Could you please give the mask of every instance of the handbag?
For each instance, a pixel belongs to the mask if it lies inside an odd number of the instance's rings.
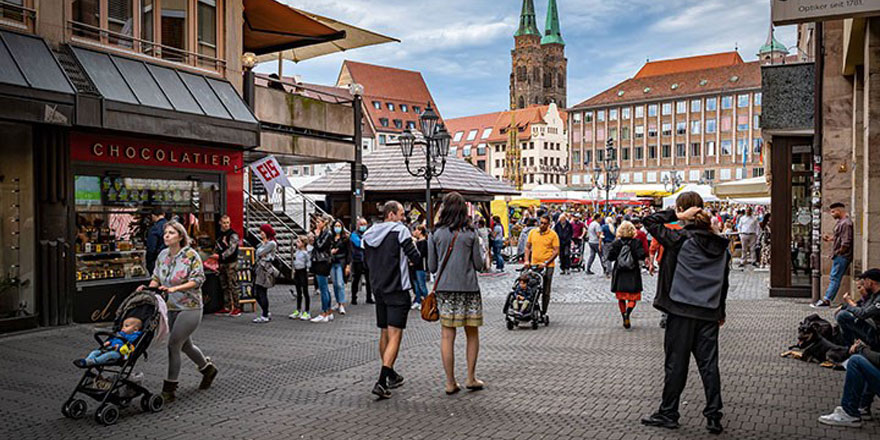
[[[459,232],[456,231],[447,249],[447,251],[440,267],[431,292],[422,300],[421,307],[421,315],[422,319],[429,322],[433,322],[439,320],[439,313],[436,300],[436,290],[452,251]]]

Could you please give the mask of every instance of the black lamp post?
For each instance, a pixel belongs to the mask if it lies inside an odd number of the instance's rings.
[[[592,183],[592,187],[601,191],[605,191],[605,204],[604,211],[607,212],[610,198],[610,191],[617,187],[620,169],[617,163],[617,150],[614,145],[613,139],[609,138],[606,143],[605,149],[604,160],[601,162],[604,167],[605,177],[604,181],[600,183],[598,176],[603,170],[599,165],[599,161],[596,161],[596,165],[593,169],[594,173]]]
[[[683,182],[683,178],[678,174],[678,172],[673,170],[661,179],[661,183],[663,184],[666,191],[672,194],[680,187]]]
[[[407,130],[400,136],[399,141],[405,162],[407,170],[412,176],[425,178],[426,184],[426,209],[427,223],[429,228],[433,226],[433,213],[431,191],[431,179],[444,173],[451,137],[442,123],[438,125],[439,117],[429,103],[420,117],[420,132],[425,149],[425,165],[413,171],[410,166],[410,159],[413,154],[417,139],[411,130]]]

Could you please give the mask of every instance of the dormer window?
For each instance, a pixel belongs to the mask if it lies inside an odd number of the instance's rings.
[[[645,87],[643,91],[646,94],[651,92],[651,88],[649,87]]]
[[[704,79],[702,79],[699,83],[700,86],[706,86],[708,84],[708,80]]]
[[[735,75],[730,78],[730,82],[734,82],[734,83],[738,81],[739,79],[739,77]]]
[[[675,83],[671,85],[671,89],[674,90],[678,89],[679,88],[679,84],[677,83]]]
[[[625,91],[623,90],[619,90],[617,94],[618,97],[622,97],[625,93]]]

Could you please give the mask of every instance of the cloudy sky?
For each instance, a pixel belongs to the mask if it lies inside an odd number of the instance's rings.
[[[511,48],[523,0],[280,0],[296,7],[400,39],[402,43],[390,43],[285,65],[285,75],[300,75],[303,81],[322,84],[334,84],[344,59],[421,71],[444,117],[451,118],[501,110],[507,107]],[[733,50],[736,46],[745,60],[755,59],[755,53],[768,36],[770,0],[557,0],[568,62],[568,104],[573,105],[633,75],[645,61]],[[776,37],[787,46],[796,44],[796,27],[776,28]],[[543,31],[548,0],[535,0],[539,29]],[[275,71],[277,64],[267,63],[257,68],[261,71]]]

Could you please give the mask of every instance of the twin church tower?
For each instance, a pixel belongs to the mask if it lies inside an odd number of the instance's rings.
[[[556,0],[549,0],[546,16],[544,35],[537,28],[534,0],[523,0],[519,26],[514,36],[515,48],[511,51],[512,67],[510,78],[510,108],[515,109],[524,108],[536,104],[541,105],[556,103],[559,108],[566,108],[567,59],[564,52],[565,44],[561,34]]]

